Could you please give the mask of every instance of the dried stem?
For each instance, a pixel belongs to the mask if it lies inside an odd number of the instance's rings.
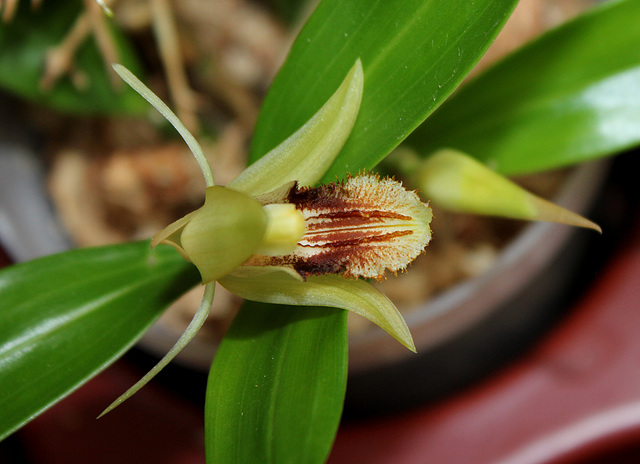
[[[40,82],[41,88],[46,91],[51,89],[61,76],[73,72],[73,58],[76,52],[79,47],[87,37],[90,31],[90,25],[86,13],[82,13],[76,20],[71,29],[61,42],[56,46],[47,51],[45,58],[45,70]],[[73,79],[76,84],[82,83],[77,79]]]
[[[121,84],[121,80],[112,72],[111,64],[120,61],[118,51],[113,38],[107,27],[106,20],[106,16],[101,5],[94,0],[84,0],[86,13],[89,19],[90,25],[94,36],[101,52],[101,56],[108,74],[110,75],[111,83],[114,88],[120,88]]]
[[[188,83],[181,51],[179,37],[172,9],[167,0],[151,0],[154,31],[164,69],[167,77],[169,91],[179,117],[185,126],[192,132],[196,132],[198,125],[196,112],[197,106],[197,100]]]

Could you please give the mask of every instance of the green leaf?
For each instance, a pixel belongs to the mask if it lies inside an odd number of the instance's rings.
[[[46,1],[35,11],[30,8],[30,1],[21,1],[17,15],[12,21],[0,26],[0,86],[22,97],[58,110],[87,114],[116,113],[139,114],[148,110],[143,100],[129,87],[124,85],[115,88],[112,82],[111,69],[107,68],[93,37],[87,38],[79,48],[74,59],[74,67],[86,77],[87,87],[81,90],[77,89],[68,77],[62,77],[52,89],[47,91],[42,89],[40,83],[44,70],[46,52],[52,47],[59,45],[83,10],[82,2],[75,0],[71,1]],[[117,49],[120,61],[139,75],[140,65],[127,40],[110,19],[105,18]]]
[[[347,359],[345,311],[247,303],[241,310],[221,344],[210,372],[206,400],[206,450],[208,463],[300,463],[311,464],[324,462],[329,452],[339,423],[346,384]]]
[[[3,269],[0,274],[0,383],[2,390],[0,397],[0,439],[9,434],[102,370],[127,350],[174,299],[199,282],[199,275],[195,267],[185,261],[170,246],[150,250],[149,241],[129,244],[76,250],[43,258]]]
[[[357,58],[361,58],[364,70],[364,89],[360,110],[350,137],[333,166],[323,178],[329,182],[349,171],[354,173],[363,168],[371,168],[395,147],[453,91],[486,50],[517,2],[513,0],[414,0],[377,1],[363,0],[324,0],[317,8],[295,42],[289,56],[267,95],[255,132],[251,152],[252,161],[273,148],[303,125],[329,97]]]
[[[504,174],[523,174],[572,164],[618,152],[640,143],[640,26],[640,4],[637,0],[607,1],[600,7],[550,32],[499,63],[459,91],[406,141],[424,155],[443,147],[455,148],[477,157],[491,167]]]

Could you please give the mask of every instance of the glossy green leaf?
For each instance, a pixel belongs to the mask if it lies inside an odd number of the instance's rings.
[[[0,87],[27,99],[62,111],[97,114],[102,113],[119,113],[136,114],[145,112],[148,108],[142,99],[126,85],[113,86],[111,71],[104,61],[93,37],[86,39],[79,49],[74,60],[75,68],[85,76],[87,84],[86,88],[77,89],[68,77],[62,77],[52,89],[46,91],[41,88],[40,83],[43,74],[46,51],[52,47],[57,46],[69,31],[83,10],[83,2],[76,0],[67,1],[44,1],[38,10],[31,10],[29,1],[21,1],[16,17],[11,22],[0,24]],[[115,26],[112,20],[106,18],[107,22],[119,54],[119,61],[140,75],[140,65],[125,37]]]
[[[346,384],[347,349],[346,344],[346,311],[338,310],[275,306],[247,303],[241,310],[219,348],[209,376],[205,413],[207,418],[206,443],[207,463],[300,463],[311,464],[324,462],[329,452],[339,423]]]
[[[357,58],[361,58],[364,70],[364,90],[359,114],[351,134],[337,160],[323,179],[332,181],[348,172],[354,173],[363,168],[371,168],[395,147],[451,93],[486,50],[516,4],[517,0],[403,0],[381,1],[359,0],[324,0],[317,8],[296,40],[289,56],[267,95],[255,132],[251,152],[252,161],[266,153],[302,126],[329,97]]]
[[[473,155],[503,174],[520,174],[568,165],[618,152],[640,143],[640,26],[640,4],[637,0],[607,1],[600,7],[547,34],[504,60],[461,89],[406,141],[424,155],[441,148],[449,146]]]
[[[0,438],[7,435],[106,367],[129,348],[170,303],[200,280],[197,270],[169,246],[150,250],[149,241],[129,244],[76,250],[43,258],[3,269],[0,274],[0,383],[2,390],[0,397]]]

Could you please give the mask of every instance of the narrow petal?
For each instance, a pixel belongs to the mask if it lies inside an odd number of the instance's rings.
[[[208,283],[216,280],[239,266],[258,250],[261,245],[267,225],[267,216],[262,206],[252,198],[242,193],[223,187],[216,186],[207,188],[204,206],[197,211],[184,226],[179,236],[179,243],[173,246],[182,248],[186,256],[200,271],[204,283]]]
[[[294,134],[250,166],[227,186],[256,196],[276,189],[287,182],[296,181],[303,186],[312,185],[319,181],[330,166],[346,141],[351,131],[359,110],[363,86],[363,75],[362,64],[358,59],[339,88],[318,112]]]
[[[193,136],[177,117],[161,99],[157,96],[132,73],[126,68],[119,64],[114,64],[113,68],[116,73],[141,96],[144,98],[176,129],[187,144],[200,167],[205,179],[206,186],[210,187],[214,185],[213,175],[209,164],[203,153],[202,148]]]
[[[151,247],[155,248],[158,244],[163,243],[173,246],[185,259],[189,261],[189,258],[180,244],[180,234],[188,222],[196,215],[197,211],[194,211],[170,224],[166,228],[155,234],[151,241]]]
[[[204,323],[208,316],[213,300],[215,287],[215,283],[211,283],[205,286],[205,292],[199,308],[188,326],[175,344],[171,349],[150,371],[106,408],[98,417],[98,419],[114,409],[132,396],[143,387],[169,363],[195,336]]]
[[[220,279],[219,283],[233,293],[246,299],[266,303],[309,306],[327,306],[345,309],[366,317],[386,331],[411,351],[416,351],[410,332],[402,316],[390,300],[367,282],[362,280],[353,280],[333,275],[311,276],[305,281],[292,269],[284,267],[262,267],[244,266],[240,269]]]
[[[442,150],[429,157],[416,172],[414,180],[425,196],[438,205],[454,211],[529,220],[539,220],[562,223],[602,231],[598,225],[577,214],[534,195],[467,155],[453,150]]]
[[[113,17],[113,13],[111,9],[105,4],[103,0],[95,0],[98,5],[102,8],[105,14],[109,17]]]

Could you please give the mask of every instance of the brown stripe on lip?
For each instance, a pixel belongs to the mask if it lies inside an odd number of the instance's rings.
[[[390,241],[396,238],[408,235],[414,232],[410,230],[400,230],[383,234],[370,230],[357,230],[345,232],[330,232],[323,235],[316,234],[311,236],[306,235],[299,244],[302,247],[320,247],[335,248],[353,246],[369,243]]]
[[[322,213],[314,216],[309,216],[309,219],[322,219],[329,218],[327,219],[356,218],[379,219],[386,219],[390,218],[406,220],[411,220],[410,216],[403,215],[392,211],[370,210],[371,211],[356,209],[344,211],[334,211]]]
[[[291,264],[298,273],[305,278],[311,275],[320,275],[328,273],[340,273],[346,277],[356,278],[362,276],[361,270],[374,267],[376,262],[383,261],[385,256],[393,252],[393,240],[413,233],[410,231],[396,231],[382,235],[361,237],[357,239],[331,242],[318,247],[319,251],[307,257],[294,260]],[[365,277],[382,280],[384,268]],[[385,245],[379,244],[386,241]]]
[[[290,191],[287,199],[289,203],[294,203],[299,210],[314,211],[322,210],[337,211],[351,210],[358,206],[353,202],[348,202],[344,195],[339,195],[339,191],[343,189],[341,184],[332,183],[318,187],[302,187],[294,186]]]
[[[326,230],[363,228],[376,227],[391,219],[399,221],[411,221],[412,217],[393,212],[376,210],[372,211],[353,210],[321,213],[313,216],[308,216],[306,220],[306,225],[308,233],[321,233]]]
[[[292,253],[282,256],[253,256],[245,265],[289,266],[297,271],[302,277],[332,273],[354,278],[361,277],[378,279],[383,278],[385,271],[397,272],[404,270],[409,263],[423,251],[431,236],[429,226],[431,219],[431,209],[419,199],[415,192],[405,190],[400,183],[392,179],[381,179],[373,174],[346,178],[342,183],[333,183],[318,187],[303,187],[293,186],[287,195],[287,201],[295,205],[305,218],[305,233]]]

